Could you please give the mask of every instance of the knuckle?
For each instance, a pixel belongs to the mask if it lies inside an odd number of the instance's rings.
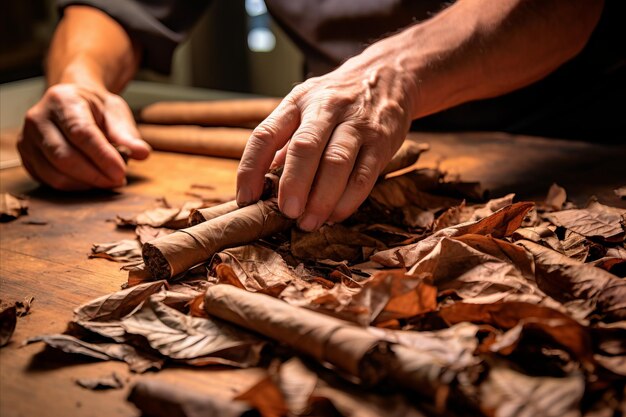
[[[350,165],[353,158],[351,154],[350,150],[343,146],[334,145],[328,147],[325,154],[323,158],[323,163],[333,166],[342,167]]]
[[[89,141],[93,134],[93,129],[94,127],[90,124],[80,120],[74,119],[67,121],[67,131],[69,136],[76,141],[80,143],[84,143]]]
[[[253,147],[255,142],[260,143],[264,145],[273,145],[275,141],[278,134],[278,128],[276,124],[269,120],[266,120],[265,122],[255,128],[252,134],[250,143]]]
[[[56,104],[60,103],[66,100],[66,99],[70,93],[71,88],[67,85],[58,84],[51,87],[46,91],[45,95],[47,99]]]
[[[306,153],[318,150],[321,146],[321,142],[323,135],[323,133],[321,129],[313,125],[308,125],[306,126],[302,126],[299,131],[294,136],[291,141],[290,150],[296,153]]]
[[[371,185],[376,177],[376,175],[373,168],[367,165],[360,165],[354,169],[353,175],[352,182],[354,186],[360,189],[366,188]]]

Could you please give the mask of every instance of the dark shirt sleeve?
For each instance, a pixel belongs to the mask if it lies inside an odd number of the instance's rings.
[[[120,23],[133,39],[142,45],[142,66],[149,68],[162,73],[169,73],[171,69],[171,60],[175,47],[184,40],[193,25],[202,14],[210,0],[55,0],[61,14],[66,7],[74,5],[87,5],[98,9],[104,12]]]

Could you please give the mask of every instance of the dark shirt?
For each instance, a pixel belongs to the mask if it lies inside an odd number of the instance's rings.
[[[619,143],[626,142],[626,27],[623,23],[626,10],[626,3],[622,0],[606,0],[600,21],[582,52],[543,79],[529,86],[495,98],[470,102],[415,121],[412,128],[422,130],[494,130],[515,133]],[[432,16],[450,2],[437,0],[266,0],[268,9],[278,24],[289,34],[305,55],[306,76],[320,75],[331,70],[375,41]],[[72,4],[90,5],[102,10],[118,21],[143,46],[143,65],[161,72],[169,72],[174,48],[185,38],[193,24],[208,5],[209,0],[56,0],[61,9]]]

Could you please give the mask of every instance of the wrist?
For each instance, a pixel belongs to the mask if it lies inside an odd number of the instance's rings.
[[[101,93],[108,92],[107,86],[101,70],[95,62],[87,57],[76,57],[63,68],[59,69],[49,68],[47,74],[47,81],[48,87],[58,84],[74,84],[87,89]]]

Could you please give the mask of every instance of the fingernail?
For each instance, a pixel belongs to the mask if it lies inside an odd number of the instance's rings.
[[[313,231],[319,228],[321,221],[317,216],[307,214],[303,218],[299,223],[299,227],[303,230],[308,232]]]
[[[284,206],[282,210],[284,215],[291,218],[297,218],[301,215],[302,211],[301,205],[299,201],[296,197],[288,197],[285,201]]]
[[[248,205],[252,203],[252,190],[246,187],[241,187],[238,191],[237,193],[236,200],[239,205],[242,206]]]

